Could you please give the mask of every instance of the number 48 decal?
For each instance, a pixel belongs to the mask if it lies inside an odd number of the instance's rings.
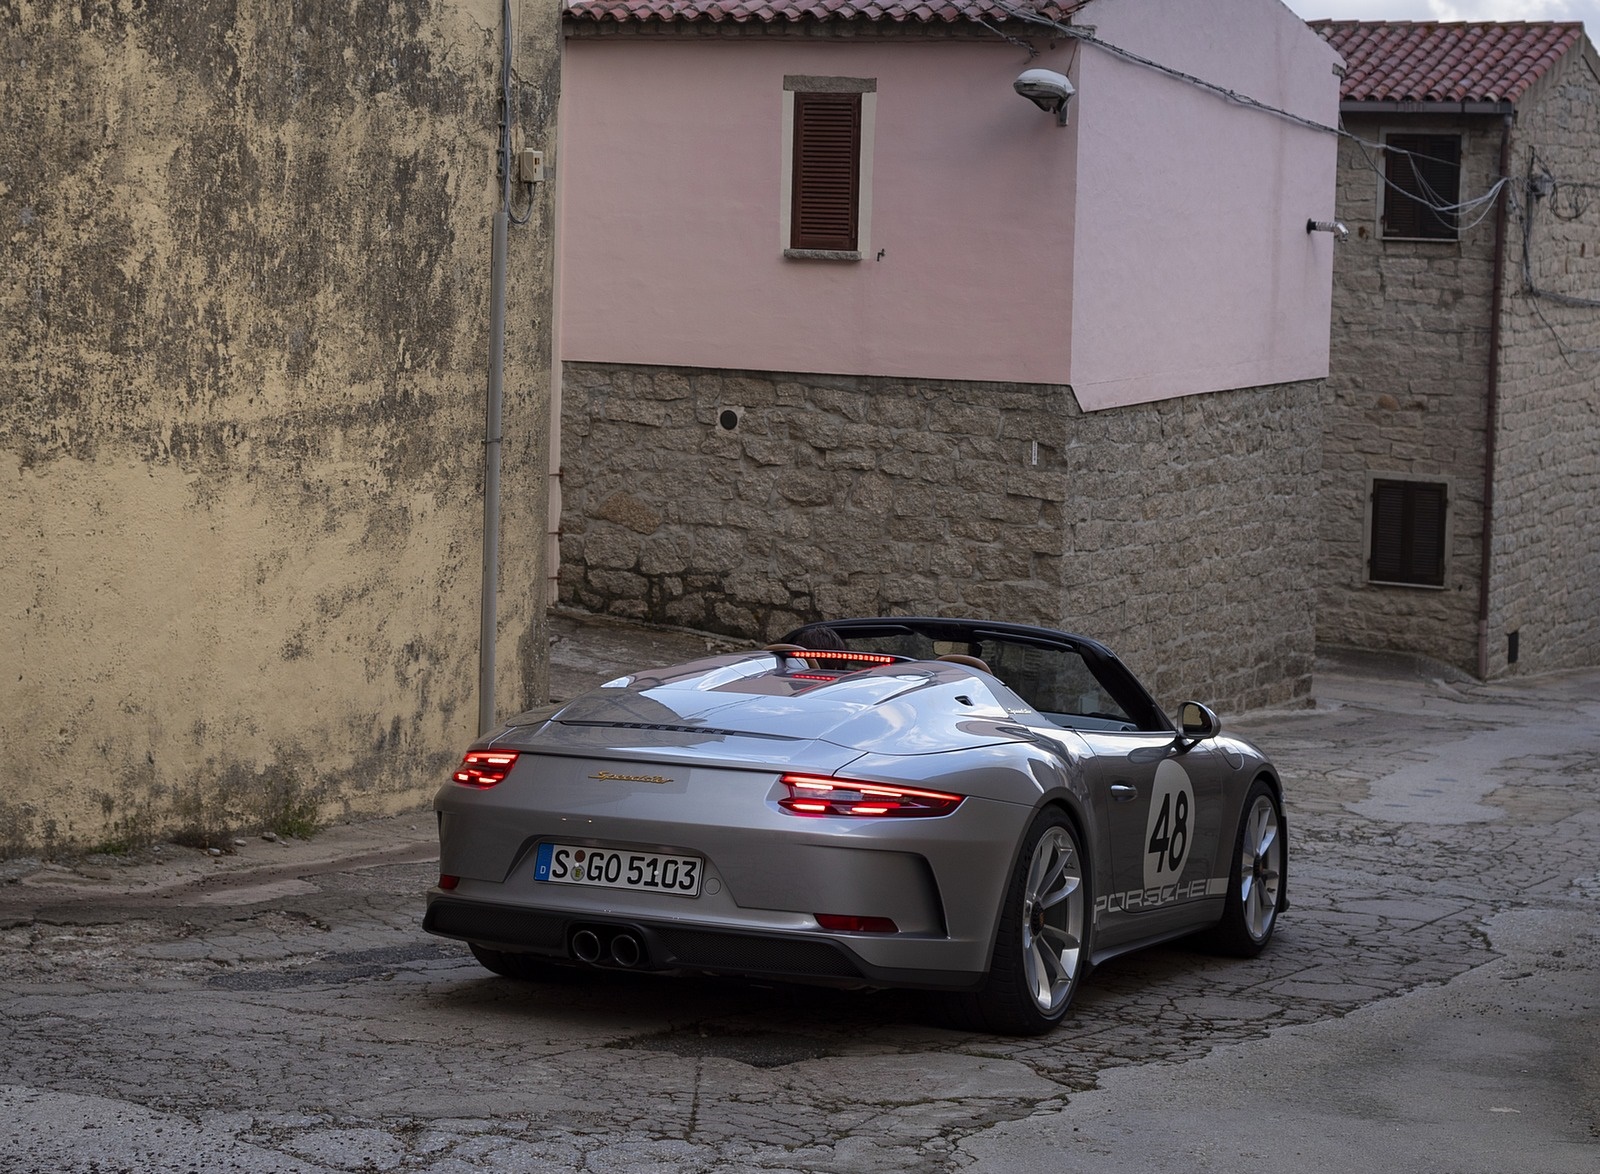
[[[1195,821],[1195,804],[1191,782],[1184,768],[1170,758],[1160,763],[1156,772],[1145,832],[1144,881],[1146,889],[1177,882],[1180,878],[1192,844]]]

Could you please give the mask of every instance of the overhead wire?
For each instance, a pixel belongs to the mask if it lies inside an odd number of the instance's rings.
[[[1212,93],[1235,104],[1283,119],[1305,128],[1350,140],[1359,146],[1368,165],[1389,187],[1416,200],[1431,211],[1440,214],[1457,214],[1481,208],[1482,212],[1465,227],[1475,227],[1492,213],[1494,202],[1508,181],[1503,176],[1483,195],[1448,204],[1429,189],[1431,198],[1422,198],[1392,182],[1382,167],[1367,154],[1367,148],[1412,158],[1414,171],[1416,159],[1450,163],[1388,144],[1364,139],[1340,125],[1328,125],[1146,57],[1101,38],[1088,29],[1063,23],[1010,0],[998,0],[997,7],[1018,21],[1038,26],[1072,39],[1075,43],[1091,45],[1112,55]],[[977,22],[1008,41],[1025,45],[1031,58],[1038,55],[1037,49],[975,17]],[[1419,175],[1419,186],[1428,187]]]
[[[1549,332],[1556,343],[1558,352],[1569,369],[1575,371],[1581,370],[1572,360],[1573,354],[1592,357],[1600,356],[1600,347],[1589,347],[1575,346],[1567,342],[1558,329],[1550,320],[1543,310],[1538,297],[1530,298],[1529,304],[1535,315]]]
[[[1446,203],[1432,190],[1431,185],[1422,184],[1433,197],[1428,199],[1404,188],[1390,179],[1385,168],[1367,152],[1368,147],[1399,156],[1410,157],[1414,172],[1416,158],[1437,162],[1456,162],[1414,152],[1385,143],[1372,142],[1346,131],[1342,135],[1356,144],[1367,167],[1379,177],[1385,187],[1415,200],[1424,207],[1438,214],[1453,214],[1458,232],[1465,231],[1479,225],[1493,213],[1495,200],[1510,183],[1509,177],[1499,177],[1483,194],[1453,203]],[[1475,210],[1477,215],[1463,223],[1458,214]]]
[[[1575,308],[1600,309],[1600,298],[1583,297],[1540,288],[1533,281],[1531,253],[1535,201],[1549,197],[1551,214],[1569,222],[1583,217],[1589,206],[1573,193],[1600,189],[1600,183],[1559,181],[1545,168],[1550,187],[1545,192],[1535,188],[1531,175],[1534,157],[1530,160],[1530,178],[1524,186],[1525,198],[1520,199],[1508,175],[1501,175],[1480,195],[1448,203],[1427,181],[1417,163],[1418,159],[1459,165],[1459,160],[1441,160],[1389,144],[1365,139],[1340,126],[1330,126],[1110,43],[1086,28],[1066,24],[1012,0],[997,0],[996,7],[1018,22],[1042,28],[1214,94],[1234,104],[1276,117],[1313,131],[1332,134],[1356,144],[1367,167],[1378,175],[1385,188],[1394,190],[1442,217],[1449,216],[1458,234],[1475,228],[1494,214],[1503,194],[1509,209],[1519,212],[1523,227],[1523,290],[1533,299],[1541,298]],[[1409,191],[1392,180],[1384,167],[1368,153],[1370,149],[1409,159],[1418,190]],[[1571,347],[1564,341],[1535,299],[1533,309],[1555,339],[1570,366],[1570,353],[1600,355],[1600,347]],[[974,16],[976,22],[1007,41],[1025,47],[1031,59],[1039,54],[1035,47]],[[1554,200],[1564,188],[1569,194],[1571,214],[1561,212]]]
[[[1272,105],[1224,86],[1150,59],[1100,38],[1088,29],[1063,23],[1010,0],[998,0],[997,7],[1018,21],[1046,28],[1084,44],[1089,44],[1122,59],[1170,76],[1215,94],[1231,102],[1269,114],[1317,131],[1336,135],[1342,133],[1338,128]]]
[[[1570,370],[1579,370],[1572,360],[1573,355],[1600,356],[1600,347],[1575,346],[1567,340],[1545,312],[1541,300],[1576,309],[1600,309],[1600,298],[1586,297],[1543,288],[1535,280],[1532,254],[1535,236],[1537,206],[1549,199],[1551,214],[1569,222],[1578,219],[1587,208],[1576,205],[1572,216],[1562,215],[1554,206],[1554,198],[1563,186],[1584,190],[1600,187],[1596,184],[1558,180],[1536,149],[1530,151],[1527,174],[1523,184],[1528,197],[1520,208],[1522,233],[1521,265],[1523,288],[1533,312],[1555,340],[1558,350]]]

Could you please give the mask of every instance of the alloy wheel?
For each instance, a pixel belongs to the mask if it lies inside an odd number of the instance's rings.
[[[1061,827],[1052,827],[1035,845],[1026,877],[1022,923],[1023,970],[1031,997],[1039,1011],[1049,1016],[1063,1007],[1070,997],[1080,969],[1085,919],[1085,902],[1081,858],[1069,834]]]
[[[1254,940],[1261,941],[1270,933],[1279,902],[1282,877],[1282,841],[1276,809],[1270,797],[1258,794],[1247,816],[1241,843],[1239,867],[1240,897],[1245,928]]]

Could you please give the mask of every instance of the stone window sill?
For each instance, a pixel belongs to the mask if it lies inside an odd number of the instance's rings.
[[[831,250],[786,248],[783,252],[784,258],[791,259],[833,261],[845,261],[858,262],[863,260],[863,255],[860,251],[846,250]]]

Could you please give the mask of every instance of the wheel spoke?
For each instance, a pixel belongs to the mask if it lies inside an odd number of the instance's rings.
[[[1047,942],[1042,938],[1035,938],[1034,947],[1039,956],[1043,970],[1048,976],[1051,985],[1064,980],[1066,976],[1065,968],[1059,955],[1049,947]]]
[[[1252,934],[1257,937],[1261,937],[1269,926],[1274,916],[1276,904],[1275,894],[1270,891],[1268,886],[1258,885],[1254,889],[1252,899],[1247,902],[1247,918]]]
[[[1037,1004],[1044,1009],[1049,1009],[1052,1005],[1054,978],[1050,965],[1051,960],[1047,951],[1042,949],[1039,942],[1036,938],[1027,945],[1024,958],[1024,966],[1031,995]]]
[[[1049,942],[1051,954],[1059,960],[1064,971],[1063,978],[1073,969],[1077,952],[1081,947],[1081,941],[1077,935],[1066,930],[1048,926],[1043,937]]]
[[[1059,925],[1053,924],[1047,924],[1043,929],[1041,936],[1047,938],[1055,945],[1061,949],[1076,948],[1080,943],[1078,931],[1070,924]]]
[[[1053,835],[1038,846],[1030,871],[1027,896],[1036,901],[1041,895],[1050,891],[1067,868],[1070,858],[1057,836]]]
[[[1079,890],[1081,886],[1081,877],[1072,876],[1063,878],[1062,885],[1041,898],[1038,903],[1045,908],[1051,908],[1066,900]]]

